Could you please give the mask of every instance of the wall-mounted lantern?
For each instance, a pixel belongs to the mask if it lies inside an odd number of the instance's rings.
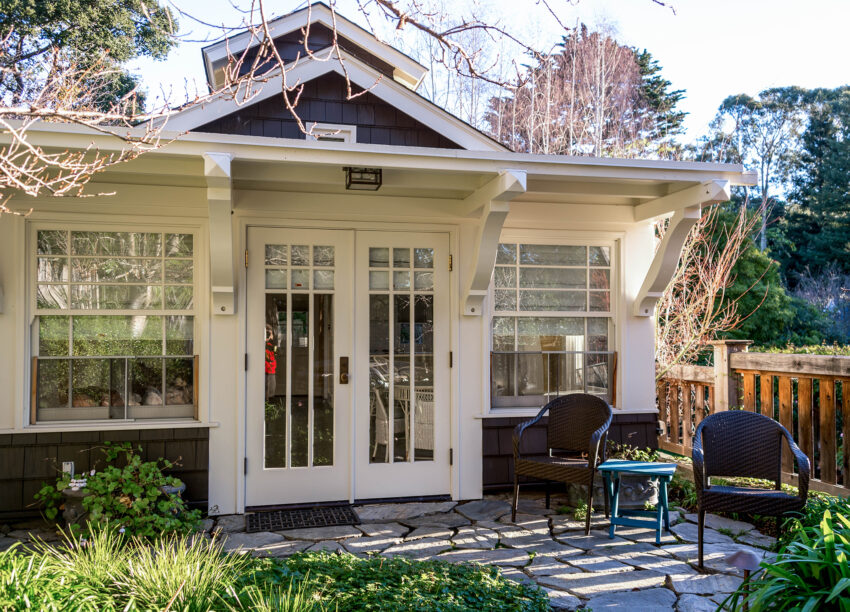
[[[343,168],[346,174],[346,190],[353,190],[377,191],[382,186],[382,168],[348,167]]]

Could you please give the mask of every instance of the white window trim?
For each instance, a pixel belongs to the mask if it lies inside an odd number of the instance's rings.
[[[218,427],[217,423],[209,422],[206,386],[209,379],[209,361],[207,353],[209,328],[207,319],[203,315],[209,308],[208,294],[202,288],[208,286],[208,247],[206,226],[190,220],[175,219],[172,223],[151,223],[149,218],[126,218],[120,222],[105,220],[99,215],[94,215],[85,223],[67,220],[57,221],[46,218],[27,222],[25,248],[27,265],[23,290],[25,298],[27,330],[23,337],[25,382],[20,427],[12,431],[94,431],[120,429],[153,429],[167,427]],[[37,306],[38,266],[37,233],[41,230],[95,231],[101,232],[180,233],[193,234],[193,309],[180,313],[191,315],[194,321],[194,354],[199,356],[198,379],[194,381],[198,395],[197,418],[186,417],[135,419],[81,419],[65,421],[37,421],[33,419],[32,395],[29,391],[32,387],[32,358],[36,356],[37,332],[36,317],[48,311],[39,311]],[[138,314],[143,311],[114,310],[101,312],[115,315]],[[71,315],[80,313],[76,310],[54,312]]]
[[[620,353],[622,328],[621,298],[624,288],[622,277],[622,242],[624,238],[624,232],[568,231],[505,228],[500,235],[499,243],[514,243],[589,246],[609,246],[611,250],[611,307],[608,313],[548,311],[544,313],[530,313],[530,315],[592,317],[601,317],[610,319],[613,330],[609,342],[609,350]],[[495,311],[495,297],[493,276],[491,276],[487,297],[488,306],[485,315],[482,319],[482,352],[485,359],[486,369],[482,378],[482,410],[480,418],[503,418],[536,416],[541,407],[503,407],[493,408],[491,400],[491,379],[490,356],[492,349],[492,317],[504,314],[510,316],[517,313]],[[622,361],[617,372],[617,388],[619,394],[621,387]],[[618,398],[614,398],[614,404],[618,403]]]
[[[356,126],[345,124],[331,124],[314,122],[308,125],[308,131],[305,138],[309,141],[323,141],[322,136],[342,139],[341,142],[348,143],[357,143]],[[336,141],[324,141],[325,142],[338,142]]]

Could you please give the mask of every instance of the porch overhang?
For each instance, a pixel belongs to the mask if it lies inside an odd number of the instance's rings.
[[[211,152],[230,158],[229,184],[233,191],[248,190],[297,193],[320,202],[323,195],[345,195],[387,202],[402,197],[420,204],[419,209],[437,216],[455,215],[461,222],[477,224],[477,249],[467,264],[468,280],[462,302],[463,314],[478,316],[495,261],[495,246],[508,211],[545,204],[564,205],[564,210],[588,223],[642,224],[672,216],[664,238],[643,281],[632,311],[633,316],[651,316],[655,304],[675,271],[682,245],[703,205],[728,200],[732,185],[756,185],[757,175],[735,164],[536,155],[497,151],[457,150],[312,141],[187,132],[183,134],[161,134],[162,141],[175,140],[131,162],[121,164],[96,177],[96,182],[213,187],[203,165]],[[97,148],[102,151],[120,150],[121,140],[80,126],[44,124],[30,127],[29,137],[33,144],[59,149]],[[353,165],[383,168],[383,184],[380,190],[367,195],[345,192],[343,167]],[[228,283],[214,284],[222,289],[219,300],[224,300]]]

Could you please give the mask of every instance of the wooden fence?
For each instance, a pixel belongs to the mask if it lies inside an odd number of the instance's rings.
[[[844,496],[850,495],[850,451],[843,441],[850,440],[850,357],[811,355],[751,353],[747,351],[747,342],[737,341],[714,342],[714,366],[675,366],[657,382],[657,398],[660,420],[664,425],[658,448],[690,457],[692,450],[692,436],[697,426],[707,415],[720,410],[741,409],[757,412],[778,420],[792,435],[801,449],[811,459],[812,469],[810,488]],[[793,485],[796,481],[793,459],[790,453],[783,451],[783,479]]]

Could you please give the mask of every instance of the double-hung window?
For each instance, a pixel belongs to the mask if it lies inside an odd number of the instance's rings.
[[[197,417],[197,360],[194,354],[195,322],[195,265],[194,236],[190,233],[134,231],[80,231],[72,229],[38,229],[35,233],[35,277],[31,422]]]
[[[609,396],[612,384],[614,354],[612,350],[612,244],[581,245],[577,244],[541,244],[506,242],[499,245],[493,283],[493,302],[491,348],[491,404],[493,408],[539,407],[558,396],[578,392],[592,393],[612,401]]]

